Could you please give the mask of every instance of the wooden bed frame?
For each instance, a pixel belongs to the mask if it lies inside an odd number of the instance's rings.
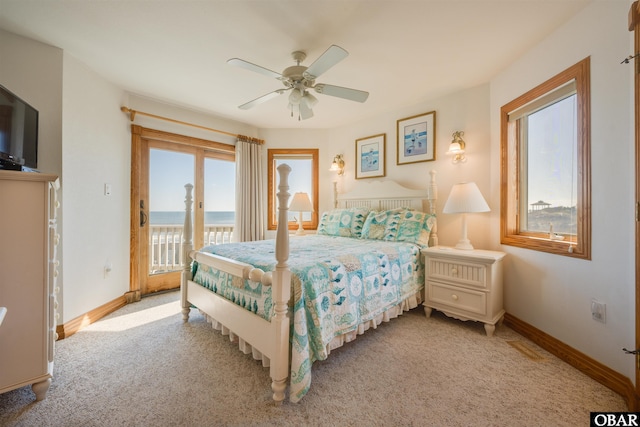
[[[291,168],[283,163],[277,169],[279,174],[278,199],[278,225],[275,244],[277,265],[274,272],[265,272],[245,263],[193,250],[191,214],[192,210],[192,184],[186,184],[184,237],[185,263],[181,279],[181,301],[183,321],[187,323],[191,305],[195,306],[225,335],[229,335],[230,340],[238,343],[240,350],[247,354],[251,353],[255,359],[262,360],[263,367],[269,367],[274,401],[279,404],[284,400],[289,373],[290,357],[290,323],[288,308],[291,292],[291,273],[287,263],[289,255],[288,207],[289,194],[288,178]],[[272,298],[274,305],[274,314],[270,322],[233,303],[192,281],[191,264],[192,260],[242,278],[260,282],[264,285],[272,287]],[[343,195],[334,194],[336,206],[345,207],[367,207],[378,210],[408,207],[435,214],[435,204],[437,197],[435,171],[430,171],[431,179],[428,190],[410,190],[392,181],[378,181],[362,183],[353,191]],[[430,246],[437,246],[437,234],[434,228],[431,235]]]

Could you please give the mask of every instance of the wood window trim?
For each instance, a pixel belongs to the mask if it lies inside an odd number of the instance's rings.
[[[549,253],[590,260],[591,256],[591,159],[590,134],[590,58],[588,57],[505,105],[501,109],[501,185],[500,234],[501,244],[525,248]],[[509,113],[572,80],[575,79],[577,92],[577,134],[578,144],[577,151],[578,202],[576,211],[579,242],[550,240],[545,234],[527,233],[519,233],[518,198],[519,168],[517,164],[521,155],[512,135],[519,130],[514,126],[509,125],[508,118]]]
[[[318,223],[319,183],[319,149],[267,149],[268,175],[268,215],[267,230],[277,230],[277,225],[276,216],[277,204],[275,195],[277,191],[275,187],[276,177],[275,160],[282,157],[301,155],[311,156],[312,160],[312,182],[313,198],[312,203],[315,209],[311,216],[311,221],[303,221],[303,228],[306,230],[313,230],[317,229]],[[299,227],[296,222],[290,221],[288,225],[288,230],[295,230]]]

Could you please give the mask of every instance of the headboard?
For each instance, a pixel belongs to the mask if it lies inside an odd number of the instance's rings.
[[[378,180],[356,181],[356,185],[351,191],[344,193],[337,193],[337,183],[334,181],[334,208],[365,207],[374,210],[383,210],[406,207],[433,214],[435,215],[437,198],[436,171],[431,169],[428,188],[419,190],[407,188],[392,180]],[[431,245],[438,245],[436,226],[431,231],[432,239]]]
[[[365,207],[378,210],[391,209],[398,207],[408,207],[430,213],[435,214],[436,210],[437,191],[436,178],[436,170],[430,172],[430,182],[428,188],[419,190],[407,188],[396,182],[391,180],[369,181],[357,181],[355,186],[351,191],[341,194],[337,192],[337,183],[334,182],[334,208]]]

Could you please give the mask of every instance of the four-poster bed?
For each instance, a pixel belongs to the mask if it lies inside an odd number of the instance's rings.
[[[187,185],[184,250],[186,263],[182,274],[181,297],[183,320],[187,322],[191,306],[198,308],[212,325],[239,345],[240,349],[269,367],[272,380],[273,399],[280,404],[288,387],[291,402],[298,402],[308,391],[311,381],[311,366],[315,360],[324,360],[331,351],[366,331],[422,303],[424,284],[424,265],[420,251],[424,247],[437,245],[435,217],[436,185],[433,170],[428,190],[410,190],[390,181],[359,183],[353,192],[337,196],[339,208],[323,214],[316,235],[289,238],[288,223],[288,185],[289,165],[279,165],[278,208],[278,227],[275,240],[216,245],[194,251],[192,246],[191,195],[192,186]]]

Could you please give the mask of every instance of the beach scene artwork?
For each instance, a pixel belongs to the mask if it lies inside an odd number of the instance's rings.
[[[407,157],[427,154],[427,122],[422,122],[420,123],[416,123],[409,126],[405,126],[404,131],[404,156]]]
[[[385,151],[386,133],[363,138],[356,139],[356,179],[378,177],[385,176]]]
[[[361,163],[361,172],[371,172],[378,171],[380,167],[379,156],[380,155],[378,143],[373,143],[369,144],[365,144],[362,146]]]
[[[436,128],[435,119],[436,111],[426,113],[406,118],[397,121],[397,165],[435,160],[435,142]]]

